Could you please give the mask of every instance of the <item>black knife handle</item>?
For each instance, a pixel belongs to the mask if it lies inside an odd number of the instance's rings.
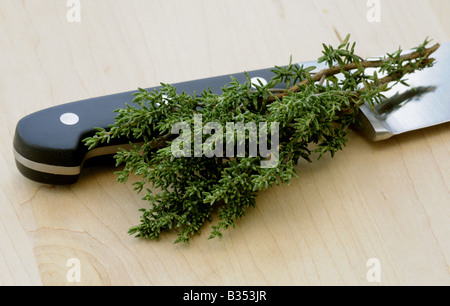
[[[84,138],[95,135],[95,127],[106,128],[113,123],[116,115],[115,110],[125,107],[126,103],[132,101],[132,95],[135,91],[121,93],[64,104],[39,111],[22,118],[17,125],[13,142],[16,164],[20,172],[26,177],[37,182],[56,185],[71,184],[76,182],[86,161],[94,157],[109,156],[117,152],[117,146],[128,142],[128,140],[116,140],[108,145],[89,151],[82,141]],[[198,93],[209,88],[215,93],[220,94],[223,86],[231,81],[231,76],[242,82],[246,81],[245,72],[236,74],[227,75],[174,84],[179,92],[183,91],[189,94]],[[250,78],[262,78],[268,81],[274,76],[271,68],[247,72]],[[160,87],[154,87],[147,90],[153,90]]]

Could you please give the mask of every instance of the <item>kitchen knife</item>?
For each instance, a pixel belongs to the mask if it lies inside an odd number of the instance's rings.
[[[129,139],[114,139],[108,144],[102,145],[90,151],[82,142],[84,138],[94,135],[96,127],[106,128],[113,123],[116,115],[114,111],[125,106],[132,98],[133,91],[121,93],[64,104],[39,111],[22,118],[17,125],[13,142],[13,147],[16,164],[20,172],[27,178],[42,183],[58,185],[71,184],[76,182],[83,168],[90,164],[97,164],[106,157],[110,157],[116,153],[119,147],[127,146]],[[410,88],[398,83],[386,95],[388,99],[373,109],[366,105],[361,106],[360,120],[363,124],[357,129],[370,139],[376,141],[386,139],[394,135],[450,121],[450,43],[442,44],[433,56],[437,60],[434,66],[407,76]],[[215,93],[220,94],[222,87],[229,82],[231,76],[242,82],[246,81],[245,72],[215,77],[174,84],[178,91],[190,94],[209,88]],[[252,71],[247,73],[255,84],[270,80],[273,76],[272,68]],[[319,71],[323,65],[316,62],[298,63],[305,67],[316,66]],[[148,88],[150,91],[161,87]]]

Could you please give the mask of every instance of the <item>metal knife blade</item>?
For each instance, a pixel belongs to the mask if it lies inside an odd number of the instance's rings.
[[[383,103],[376,105],[373,109],[366,104],[360,107],[360,118],[363,124],[359,131],[372,140],[377,141],[387,139],[395,135],[444,123],[450,121],[450,43],[444,43],[440,47],[432,56],[436,61],[434,66],[408,75],[406,77],[409,87],[399,83],[385,94],[387,98]]]

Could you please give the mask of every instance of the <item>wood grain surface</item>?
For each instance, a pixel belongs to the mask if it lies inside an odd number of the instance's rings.
[[[147,205],[133,192],[131,184],[116,183],[113,167],[94,168],[84,171],[78,183],[70,186],[51,186],[38,184],[23,177],[16,168],[12,151],[12,140],[17,121],[24,116],[38,110],[72,101],[151,86],[286,64],[291,54],[294,61],[312,60],[320,56],[323,42],[336,45],[348,32],[357,44],[358,54],[365,57],[416,46],[428,36],[436,42],[450,41],[450,2],[446,0],[380,0],[380,22],[369,22],[367,15],[372,7],[364,0],[321,1],[270,0],[81,0],[80,22],[68,22],[67,15],[70,9],[65,0],[0,0],[0,222],[0,285],[11,285],[450,285],[450,191],[450,125],[446,124],[409,133],[375,144],[353,131],[346,148],[332,159],[327,157],[309,164],[301,162],[297,167],[300,176],[288,186],[275,187],[259,195],[256,206],[219,240],[208,240],[209,225],[205,226],[202,235],[193,238],[190,245],[173,244],[175,233],[164,234],[159,241],[138,240],[127,234],[128,227],[140,223],[138,209]],[[372,258],[379,259],[381,282],[370,282],[368,261]],[[71,257],[79,260],[80,282],[70,282]]]

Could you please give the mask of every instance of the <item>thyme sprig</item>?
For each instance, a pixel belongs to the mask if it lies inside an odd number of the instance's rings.
[[[253,85],[249,77],[243,84],[232,78],[220,95],[207,90],[197,95],[179,94],[173,86],[164,83],[160,89],[149,92],[141,88],[134,96],[133,103],[117,111],[116,122],[107,129],[98,128],[96,134],[83,140],[90,149],[109,142],[115,138],[126,138],[133,142],[132,149],[120,149],[115,156],[117,166],[124,164],[122,170],[116,172],[118,181],[125,183],[131,174],[139,178],[133,185],[137,192],[144,192],[142,199],[148,202],[148,207],[141,209],[140,224],[130,228],[128,233],[143,238],[158,238],[163,231],[175,229],[179,235],[175,242],[189,243],[191,235],[200,233],[203,223],[212,220],[213,213],[217,212],[218,220],[213,226],[209,238],[222,237],[224,229],[235,226],[235,221],[245,215],[246,208],[255,206],[257,193],[268,188],[274,184],[289,183],[297,174],[296,166],[300,158],[311,161],[314,154],[318,159],[328,152],[332,156],[346,145],[349,125],[355,123],[359,105],[367,103],[372,106],[386,98],[382,95],[397,83],[407,84],[405,78],[407,74],[433,66],[434,60],[429,56],[439,48],[439,44],[427,48],[430,41],[427,39],[410,53],[404,54],[401,49],[380,58],[365,60],[355,54],[355,43],[351,44],[348,37],[336,48],[324,44],[323,55],[317,60],[328,67],[314,74],[315,67],[307,67],[291,64],[273,69],[274,77],[266,84]],[[203,128],[208,122],[215,122],[224,127],[230,122],[237,123],[262,122],[279,124],[279,161],[275,167],[264,168],[259,165],[267,156],[228,156],[222,155],[194,157],[175,157],[171,149],[176,136],[170,132],[175,123],[184,122],[194,131],[196,115],[201,115]],[[201,135],[203,141],[213,137],[217,139],[222,134]],[[194,145],[196,133],[188,141]],[[249,141],[250,133],[245,135],[245,141]],[[224,135],[222,141],[227,142]]]

